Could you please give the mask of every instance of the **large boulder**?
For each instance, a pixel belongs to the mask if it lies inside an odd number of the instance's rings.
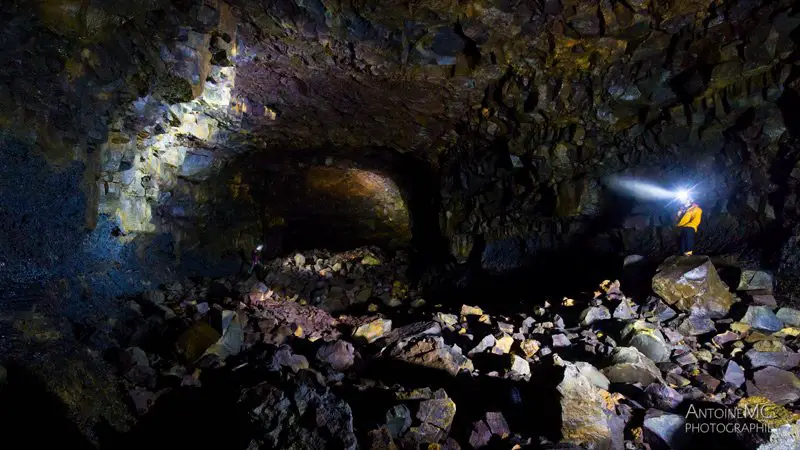
[[[604,399],[600,391],[591,380],[575,365],[566,362],[563,381],[556,387],[561,396],[562,436],[563,442],[587,448],[608,449],[612,447],[612,431],[609,425]]]
[[[640,383],[644,386],[648,385],[654,382],[663,382],[661,373],[653,361],[648,358],[637,349],[633,347],[618,347],[613,350],[611,357],[611,365],[603,369],[602,372],[611,383]]]
[[[715,268],[708,257],[702,256],[674,256],[665,260],[659,268],[652,281],[652,285],[654,292],[664,299],[666,303],[686,312],[699,309],[707,312],[710,317],[715,318],[725,317],[734,301],[734,299],[727,286],[720,278]]]

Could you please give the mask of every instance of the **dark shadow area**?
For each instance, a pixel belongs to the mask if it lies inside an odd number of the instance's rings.
[[[231,163],[217,178],[207,183],[225,188],[234,177],[240,185],[247,186],[248,196],[234,197],[221,190],[212,209],[211,226],[200,239],[212,239],[215,233],[245,222],[256,223],[260,234],[258,241],[269,241],[269,255],[280,255],[290,251],[317,248],[344,250],[365,245],[377,245],[392,247],[411,245],[421,261],[440,261],[446,258],[446,244],[439,231],[439,186],[436,172],[430,164],[416,156],[385,149],[369,149],[321,148],[295,152],[261,152],[248,154]],[[393,209],[395,224],[375,209]],[[410,224],[403,229],[403,220]]]
[[[0,385],[0,432],[5,436],[12,437],[17,442],[24,442],[25,448],[63,448],[92,450],[95,448],[81,432],[69,416],[67,408],[61,400],[47,390],[46,386],[20,364],[14,362],[8,363],[3,362],[8,371],[8,385],[4,386]]]

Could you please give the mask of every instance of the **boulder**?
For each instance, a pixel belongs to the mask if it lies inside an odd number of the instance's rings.
[[[728,361],[724,374],[723,379],[724,382],[728,383],[737,388],[741,387],[741,385],[745,383],[745,374],[743,368],[739,364],[734,361]]]
[[[640,383],[645,386],[657,381],[663,382],[661,374],[655,363],[644,355],[634,347],[618,347],[613,350],[611,359],[612,364],[601,371],[611,383]]]
[[[321,346],[316,353],[317,360],[329,365],[335,370],[342,371],[347,369],[353,365],[355,359],[354,348],[351,343],[342,340],[338,340],[331,343],[327,343]]]
[[[794,327],[800,327],[800,310],[792,308],[787,307],[783,307],[778,310],[775,316],[786,325]]]
[[[628,320],[632,319],[636,317],[636,312],[628,299],[623,299],[615,309],[612,315],[614,319],[623,320]]]
[[[711,319],[706,313],[705,311],[698,311],[696,310],[685,319],[683,321],[678,327],[678,331],[685,336],[698,336],[716,331],[715,323]]]
[[[187,361],[194,361],[204,354],[208,348],[215,344],[219,340],[221,336],[219,332],[206,322],[198,322],[185,331],[178,339],[177,344],[178,352],[183,355]]]
[[[644,436],[644,440],[654,448],[667,448],[674,450],[689,449],[689,437],[685,431],[685,425],[686,421],[684,417],[680,415],[668,413],[653,409],[651,409],[646,412],[643,424]]]
[[[456,411],[456,405],[451,398],[445,398],[441,399],[434,399],[422,401],[416,416],[423,424],[427,424],[435,427],[443,431],[445,435],[449,430],[455,417]]]
[[[628,346],[637,348],[643,354],[655,362],[664,362],[669,360],[670,353],[670,349],[661,332],[653,325],[643,321],[636,321],[626,326],[623,332],[623,339],[626,339]]]
[[[770,352],[758,351],[754,349],[750,349],[745,355],[748,362],[753,369],[770,366],[788,370],[793,369],[799,365],[800,365],[800,353],[790,352],[786,351]]]
[[[604,306],[594,306],[586,309],[581,313],[580,318],[581,324],[585,326],[589,326],[596,322],[609,319],[611,318],[611,314],[608,309]]]
[[[384,319],[375,319],[356,328],[352,337],[362,339],[369,343],[373,342],[391,331],[392,321]]]
[[[578,367],[570,363],[565,363],[564,378],[556,388],[561,395],[562,442],[586,448],[601,448],[606,449],[611,447],[612,433],[607,417],[604,399],[599,390],[588,377],[582,374]]]
[[[609,380],[594,366],[587,362],[577,361],[574,364],[582,375],[589,379],[595,387],[607,391],[609,388]]]
[[[777,404],[782,405],[794,402],[800,399],[800,380],[791,372],[774,367],[769,366],[755,372],[752,381],[747,381],[747,392],[749,396],[757,396],[764,397]]]
[[[743,270],[740,275],[739,284],[737,288],[738,291],[760,291],[769,293],[773,293],[774,283],[774,279],[771,273],[765,271],[755,270]]]
[[[527,378],[531,376],[531,372],[530,365],[525,359],[515,355],[511,355],[511,361],[510,374],[515,378]]]
[[[386,414],[386,427],[390,432],[391,436],[394,438],[398,438],[410,428],[412,423],[412,416],[410,410],[404,405],[400,404],[390,409]]]
[[[645,390],[649,404],[654,408],[667,411],[675,410],[683,401],[683,395],[671,387],[660,383],[651,383]]]
[[[494,347],[496,343],[496,339],[493,335],[489,334],[482,339],[473,349],[468,352],[468,355],[471,356],[478,353],[482,353],[489,349]]]
[[[708,257],[700,256],[674,256],[667,259],[662,263],[652,281],[653,290],[658,295],[668,304],[674,306],[683,312],[690,312],[692,308],[705,310],[711,318],[719,318],[725,316],[734,302],[734,298],[720,278],[715,268]]]
[[[425,336],[407,345],[399,345],[390,352],[390,356],[396,359],[417,365],[446,371],[455,377],[461,370],[473,370],[472,361],[463,355],[460,349],[456,346],[447,346],[441,336]]]
[[[770,307],[764,306],[749,306],[741,322],[749,325],[754,329],[771,333],[779,331],[783,328],[783,324],[777,317]]]

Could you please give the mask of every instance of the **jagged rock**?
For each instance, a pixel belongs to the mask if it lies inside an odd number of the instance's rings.
[[[667,304],[674,306],[685,312],[690,312],[693,308],[705,310],[711,318],[718,318],[726,315],[734,301],[733,297],[726,286],[719,277],[710,260],[706,257],[694,256],[689,257],[675,256],[669,258],[662,263],[653,279],[652,285],[654,292],[664,299]]]
[[[631,347],[616,347],[612,353],[611,365],[605,368],[601,371],[611,383],[640,383],[643,385],[648,385],[654,382],[662,381],[661,373],[653,362],[635,348]]]
[[[407,346],[399,346],[391,351],[390,355],[394,358],[408,362],[416,365],[443,370],[454,376],[461,370],[473,370],[472,362],[462,354],[460,349],[456,346],[447,346],[441,336],[426,336]]]
[[[398,438],[410,428],[412,424],[412,416],[410,411],[406,406],[401,404],[402,405],[397,405],[390,409],[386,414],[386,427],[390,431],[392,438]]]
[[[755,369],[763,367],[770,366],[788,370],[793,369],[799,365],[800,365],[800,353],[790,352],[786,351],[770,352],[758,351],[754,349],[745,353],[745,357],[752,368]]]
[[[624,339],[628,340],[628,346],[637,348],[643,354],[655,362],[664,362],[669,360],[670,350],[661,332],[652,325],[642,321],[637,321],[630,324],[624,329],[622,334]]]
[[[645,390],[650,405],[654,408],[666,411],[674,411],[683,401],[683,396],[676,390],[666,385],[659,383],[651,383]]]
[[[271,363],[271,370],[280,370],[280,367],[287,367],[296,373],[301,370],[308,369],[309,365],[308,360],[302,355],[297,355],[293,353],[291,347],[285,345],[278,348],[274,354]]]
[[[728,343],[740,340],[742,338],[738,334],[730,331],[725,332],[717,335],[712,338],[712,342],[718,346],[721,347]]]
[[[783,327],[783,323],[776,317],[771,308],[764,306],[750,306],[741,321],[746,324],[757,330],[765,331],[770,333],[780,331]]]
[[[771,430],[769,442],[759,446],[757,450],[792,450],[800,448],[800,423],[797,422],[793,424],[785,424]]]
[[[468,352],[468,355],[471,356],[478,353],[482,353],[489,349],[494,347],[496,343],[496,338],[491,334],[484,337],[473,349]]]
[[[686,336],[697,336],[716,331],[715,323],[711,319],[704,311],[694,311],[679,325],[678,330],[680,333]]]
[[[674,318],[677,314],[674,310],[659,298],[654,297],[650,297],[646,306],[643,310],[643,313],[646,317],[651,315],[654,319],[660,322],[664,322]]]
[[[473,429],[470,435],[469,443],[473,448],[477,449],[484,447],[488,445],[492,437],[491,431],[489,427],[483,420],[478,420],[473,425]]]
[[[674,359],[680,366],[694,365],[698,363],[698,359],[693,353],[689,352],[685,352]]]
[[[738,388],[745,383],[745,374],[743,368],[738,364],[734,361],[728,361],[725,371],[723,381],[732,385]]]
[[[637,314],[633,308],[629,300],[623,299],[615,309],[612,315],[614,319],[623,320],[627,320],[635,318]]]
[[[196,360],[205,353],[207,349],[213,345],[219,340],[221,336],[219,332],[206,322],[198,322],[188,329],[178,338],[177,345],[178,352],[183,355],[187,361],[192,361]]]
[[[793,373],[774,367],[769,366],[755,372],[752,381],[747,381],[747,392],[749,396],[757,396],[764,397],[777,404],[781,405],[794,402],[800,399],[800,381]]]
[[[659,449],[666,444],[671,449],[676,450],[689,449],[689,438],[685,431],[685,418],[679,415],[667,413],[660,411],[651,409],[646,412],[643,425],[645,442]]]
[[[777,301],[774,296],[767,294],[763,294],[761,295],[751,295],[752,300],[753,304],[758,305],[766,306],[772,308],[777,308]]]
[[[375,319],[358,327],[353,333],[353,337],[365,340],[366,342],[371,343],[382,337],[391,331],[392,327],[392,321],[384,319]]]
[[[481,316],[484,314],[481,308],[467,305],[462,305],[460,314],[462,315],[460,316],[467,316],[474,315]]]
[[[496,354],[505,354],[510,353],[511,347],[514,343],[514,339],[510,336],[505,334],[500,337],[496,341],[492,350]]]
[[[514,331],[514,326],[511,324],[503,322],[498,322],[497,326],[501,332],[511,335],[515,334]]]
[[[511,374],[515,377],[521,377],[523,378],[530,377],[531,373],[530,364],[524,359],[520,357],[515,355],[511,355],[511,365],[510,370]]]
[[[693,377],[697,383],[705,392],[710,393],[714,393],[721,383],[718,379],[706,373],[701,373]]]
[[[353,428],[352,412],[348,404],[324,388],[316,385],[305,377],[281,389],[267,382],[263,382],[242,392],[238,403],[249,412],[250,418],[257,431],[250,443],[250,448],[283,448],[291,446],[311,449],[338,448],[355,450],[357,443]]]
[[[451,426],[456,414],[456,404],[448,397],[443,399],[432,399],[421,402],[416,417],[424,424],[431,425],[442,431],[446,435]]]
[[[526,357],[530,358],[538,352],[541,347],[541,343],[539,341],[532,339],[526,339],[520,344],[520,348]]]
[[[759,340],[753,344],[753,350],[760,352],[786,352],[790,350],[780,341],[772,339],[763,339]],[[750,336],[752,338],[755,334],[755,333]]]
[[[438,323],[431,321],[425,322],[417,322],[394,329],[381,339],[379,343],[380,345],[387,346],[397,343],[402,343],[413,339],[420,336],[433,335],[440,334],[442,330],[440,325]]]
[[[773,275],[768,272],[756,270],[743,270],[740,275],[739,284],[737,288],[738,291],[760,291],[772,293],[774,285]]]
[[[594,323],[602,320],[606,320],[611,318],[611,314],[608,309],[604,306],[594,306],[586,309],[582,312],[580,318],[581,324],[585,326],[589,326]]]
[[[316,356],[318,360],[329,365],[335,370],[342,371],[347,369],[353,365],[355,357],[353,344],[342,340],[338,340],[332,343],[327,343],[318,349]]]
[[[600,389],[608,391],[609,387],[609,380],[594,366],[587,362],[581,361],[574,362],[575,367],[579,370],[580,374],[587,378],[595,386]]]
[[[786,307],[782,307],[776,312],[776,317],[785,324],[794,327],[800,327],[800,310],[792,308]]]
[[[435,315],[435,320],[445,326],[455,326],[458,322],[458,316],[451,314],[447,314],[439,312]]]
[[[222,313],[223,333],[219,340],[218,340],[204,352],[203,358],[204,364],[210,364],[218,361],[222,361],[231,356],[237,355],[242,349],[244,342],[244,330],[243,325],[247,320],[243,312],[238,313],[226,310]]]
[[[507,438],[511,433],[509,426],[501,412],[486,412],[485,420],[490,429],[492,434],[499,437],[503,439]]]
[[[553,345],[553,347],[560,348],[568,347],[572,344],[568,337],[564,334],[556,334],[551,336]]]
[[[602,448],[610,448],[612,439],[612,434],[607,417],[605,402],[597,387],[573,364],[565,363],[564,378],[556,388],[561,395],[561,430],[563,442],[583,447]]]

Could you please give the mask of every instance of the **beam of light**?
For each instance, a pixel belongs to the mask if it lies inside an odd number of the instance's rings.
[[[620,177],[613,177],[608,180],[608,186],[617,191],[640,199],[659,200],[672,200],[676,198],[676,191],[672,190],[666,189],[656,184],[632,178]]]

